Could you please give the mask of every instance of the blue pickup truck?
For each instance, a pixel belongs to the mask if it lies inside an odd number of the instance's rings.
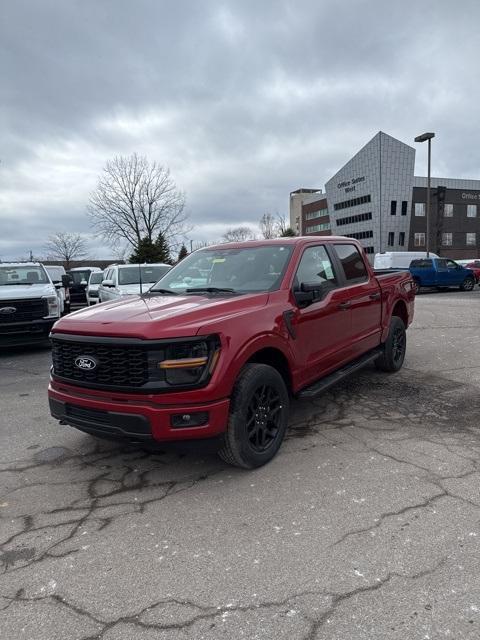
[[[470,269],[466,268],[450,259],[434,257],[413,260],[410,264],[409,270],[415,283],[416,293],[422,287],[435,287],[439,288],[450,287],[458,287],[464,291],[472,291],[475,285],[476,280],[474,272]]]

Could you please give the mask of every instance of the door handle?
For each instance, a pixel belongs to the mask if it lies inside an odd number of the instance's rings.
[[[380,298],[381,297],[379,292],[369,295],[370,300],[379,300]]]
[[[343,310],[347,310],[351,306],[351,302],[350,301],[346,301],[339,304],[338,307]]]

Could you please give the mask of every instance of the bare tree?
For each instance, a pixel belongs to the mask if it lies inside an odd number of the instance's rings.
[[[50,258],[63,261],[66,268],[70,268],[70,263],[75,260],[85,257],[87,250],[87,243],[80,233],[57,232],[49,237],[45,250]]]
[[[275,218],[272,214],[268,213],[262,216],[259,222],[260,231],[264,239],[269,239],[274,238],[278,236],[277,229],[277,222]]]
[[[288,223],[287,225],[287,223],[285,215],[282,215],[278,213],[276,215],[277,235],[280,237],[285,237],[288,229],[290,228]]]
[[[168,169],[135,153],[128,157],[119,156],[107,162],[96,188],[91,194],[87,209],[92,225],[112,246],[125,241],[135,249],[146,238],[153,243],[160,232],[171,245],[187,232],[187,216],[185,212],[185,194],[177,189]]]
[[[241,227],[230,228],[223,234],[222,239],[223,242],[240,242],[255,239],[255,234],[251,228],[244,226],[239,226]]]

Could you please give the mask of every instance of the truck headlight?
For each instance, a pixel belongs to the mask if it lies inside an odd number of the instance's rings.
[[[149,380],[160,380],[172,386],[190,386],[206,381],[214,371],[220,352],[220,342],[217,336],[209,336],[204,338],[173,341],[160,351],[149,353]]]
[[[48,312],[47,317],[58,317],[59,315],[59,305],[58,298],[55,296],[47,296],[43,299],[46,299],[47,303]]]

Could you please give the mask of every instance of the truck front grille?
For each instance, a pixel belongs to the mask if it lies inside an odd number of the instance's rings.
[[[53,372],[55,376],[76,383],[87,383],[97,386],[102,386],[138,389],[148,382],[148,354],[146,348],[141,345],[98,343],[60,339],[53,337],[52,345]],[[92,357],[96,363],[96,367],[92,370],[85,370],[78,367],[74,362],[81,356]]]
[[[41,319],[48,315],[47,299],[37,298],[25,299],[0,300],[0,324],[8,324],[20,322],[27,322]]]

